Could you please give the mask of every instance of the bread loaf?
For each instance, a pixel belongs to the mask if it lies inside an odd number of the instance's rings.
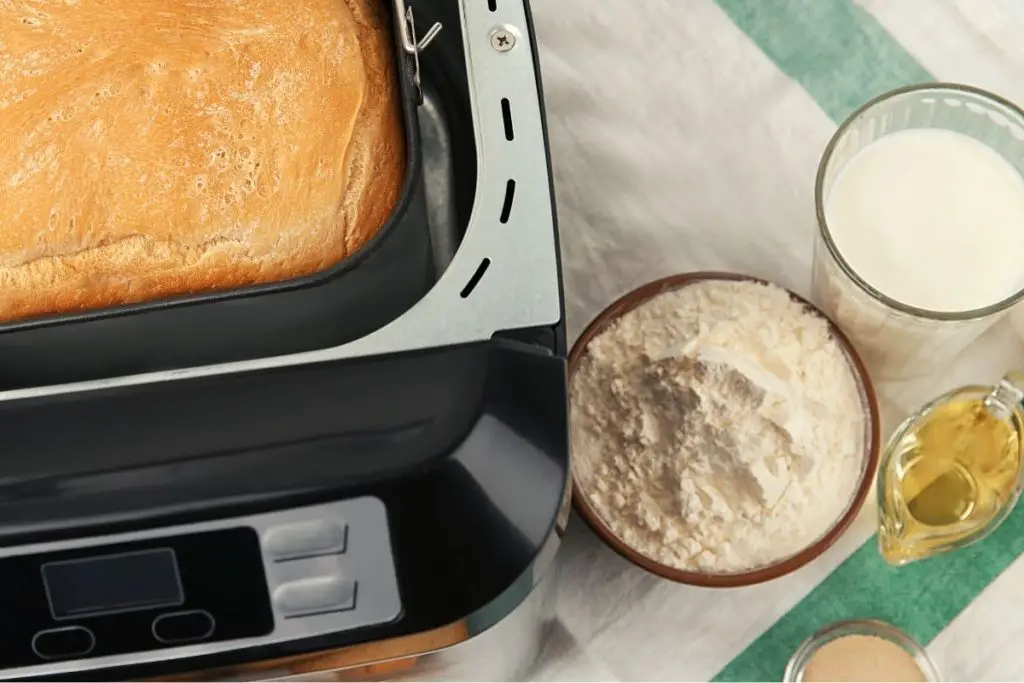
[[[293,278],[325,269],[359,249],[383,226],[398,199],[404,175],[405,151],[389,19],[378,0],[0,0],[0,291],[0,321],[69,312]]]

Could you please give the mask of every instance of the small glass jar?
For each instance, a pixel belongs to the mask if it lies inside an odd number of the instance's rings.
[[[851,115],[838,129],[824,151],[816,176],[815,199],[818,228],[813,257],[812,298],[849,336],[875,378],[882,379],[904,379],[941,370],[961,351],[1024,298],[1024,289],[977,310],[949,312],[929,311],[901,303],[875,288],[851,267],[834,240],[826,220],[825,205],[837,177],[858,152],[884,136],[909,129],[940,129],[961,133],[982,142],[1024,173],[1024,111],[1003,98],[973,87],[945,84],[924,84],[900,88],[873,99]]]
[[[844,637],[856,635],[873,636],[897,645],[912,657],[925,680],[931,682],[942,681],[937,668],[923,647],[907,634],[894,626],[877,620],[848,620],[834,623],[816,632],[802,643],[795,651],[788,663],[783,678],[784,683],[801,683],[806,667],[818,650],[828,643]]]

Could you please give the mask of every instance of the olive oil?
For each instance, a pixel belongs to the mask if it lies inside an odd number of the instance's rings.
[[[1019,402],[1021,392],[1005,381],[995,388],[967,387],[950,393],[931,404],[903,424],[890,441],[879,474],[879,549],[886,561],[899,565],[965,545],[989,533],[1005,516],[1016,501],[1021,474],[1021,439],[1024,417]]]

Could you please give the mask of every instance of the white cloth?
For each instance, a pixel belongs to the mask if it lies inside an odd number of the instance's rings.
[[[729,270],[761,277],[808,295],[814,225],[813,180],[819,157],[835,126],[806,92],[785,74],[710,0],[532,0],[540,46],[560,223],[568,323],[571,340],[607,303],[640,284],[665,275],[694,270]],[[793,575],[757,588],[711,591],[675,585],[647,575],[605,548],[575,516],[561,552],[563,568],[556,632],[537,665],[535,678],[546,680],[707,680],[789,609],[874,531],[875,511],[870,503],[856,524],[825,557]],[[925,68],[940,78],[977,84],[1024,103],[1024,6],[1017,0],[858,0]],[[948,680],[1019,680],[1024,673],[1024,659],[1015,645],[1024,633],[1024,617],[1005,609],[1024,598],[1024,563],[1018,561],[932,643]],[[1009,324],[1001,323],[984,336],[943,376],[878,387],[884,413],[883,436],[908,412],[941,391],[961,384],[994,382],[1009,366],[1024,366],[1024,348]]]

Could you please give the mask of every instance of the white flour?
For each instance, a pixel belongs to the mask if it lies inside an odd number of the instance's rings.
[[[797,303],[781,288],[745,282],[713,281],[668,292],[629,312],[590,342],[571,383],[572,437],[575,473],[592,506],[616,536],[640,553],[673,568],[721,573],[745,571],[792,556],[823,535],[848,508],[861,473],[866,425],[860,394],[844,353],[830,336],[826,322]]]

